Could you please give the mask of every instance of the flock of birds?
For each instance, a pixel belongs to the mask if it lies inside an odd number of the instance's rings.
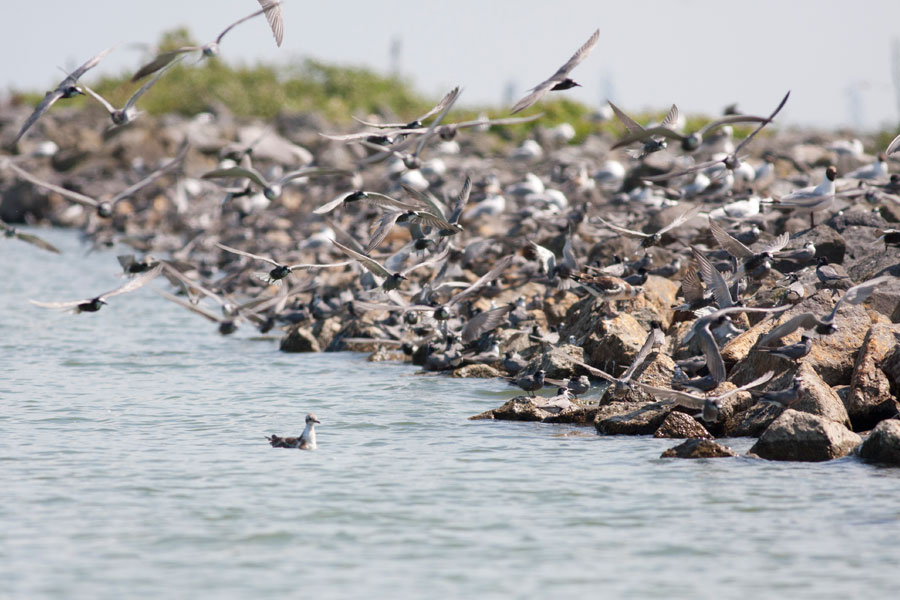
[[[81,206],[86,233],[98,244],[115,239],[132,244],[144,256],[119,256],[127,282],[99,295],[70,301],[32,301],[37,307],[97,313],[110,299],[139,289],[159,277],[167,278],[176,292],[154,291],[215,324],[221,334],[231,334],[244,322],[262,330],[338,320],[344,343],[371,343],[399,348],[427,370],[446,370],[480,362],[506,371],[509,381],[531,395],[549,385],[559,388],[553,402],[590,394],[595,380],[605,381],[612,396],[640,389],[661,401],[700,411],[700,418],[716,422],[724,398],[749,389],[762,401],[790,404],[803,384],[798,378],[789,389],[754,392],[775,375],[768,371],[743,387],[715,393],[728,374],[719,347],[739,330],[731,318],[743,312],[776,317],[806,295],[805,280],[843,293],[829,314],[802,313],[769,331],[757,349],[796,363],[809,353],[816,337],[833,334],[840,306],[863,303],[890,275],[857,283],[817,254],[814,244],[793,245],[779,210],[810,218],[832,212],[839,198],[871,203],[900,202],[900,180],[888,174],[886,158],[900,148],[899,135],[873,163],[839,177],[835,166],[827,166],[820,181],[773,197],[770,186],[791,184],[776,174],[776,162],[787,159],[769,151],[749,160],[753,140],[773,122],[790,97],[787,92],[768,116],[727,114],[695,131],[684,131],[675,105],[661,123],[641,125],[610,101],[609,108],[628,133],[605,149],[606,161],[597,167],[584,152],[568,159],[565,127],[523,143],[503,163],[463,149],[488,129],[540,119],[541,115],[447,122],[461,91],[456,87],[429,111],[409,121],[387,122],[360,119],[361,132],[322,135],[323,148],[340,147],[343,165],[314,161],[292,170],[253,154],[269,130],[253,142],[223,149],[216,167],[192,179],[182,172],[191,145],[185,140],[173,158],[116,193],[92,196],[34,174],[46,152],[0,155],[0,171]],[[617,305],[640,295],[649,274],[680,280],[684,304],[671,308],[694,319],[685,343],[695,338],[699,354],[679,361],[668,389],[637,382],[636,372],[652,353],[671,347],[663,323],[651,321],[646,341],[632,362],[618,375],[579,360],[582,375],[561,382],[546,378],[540,357],[555,344],[580,343],[546,327],[535,317],[548,297],[573,293],[604,305],[604,317],[616,317]],[[161,53],[136,71],[133,81],[152,76],[118,109],[79,80],[114,49],[104,50],[67,75],[37,106],[12,139],[15,149],[56,101],[87,93],[105,108],[115,128],[131,124],[140,116],[136,103],[187,54],[216,55],[224,36],[238,25],[264,14],[280,46],[284,28],[280,1],[258,0],[261,9],[228,26],[213,42]],[[599,29],[552,75],[531,89],[510,111],[511,115],[528,109],[550,93],[579,85],[569,75],[599,43]],[[784,305],[745,306],[759,280],[770,276],[779,262]],[[153,194],[188,194],[196,207],[177,201],[161,225],[141,225]],[[310,413],[300,437],[267,437],[273,447],[315,449],[317,418]],[[529,352],[503,351],[503,330],[528,331]],[[0,222],[3,233],[53,253],[59,250],[37,236]],[[649,225],[652,216],[680,203],[683,208],[662,227]],[[900,246],[900,231],[886,228],[880,239],[886,247]],[[732,143],[734,124],[754,128],[741,142]],[[532,282],[544,291],[528,298],[517,291]],[[801,342],[779,346],[778,341],[801,329]],[[836,188],[839,180],[853,184],[842,192]],[[523,171],[543,167],[545,177]],[[300,208],[285,198],[301,195]],[[811,165],[796,165],[804,178]],[[613,258],[611,247],[627,249]]]

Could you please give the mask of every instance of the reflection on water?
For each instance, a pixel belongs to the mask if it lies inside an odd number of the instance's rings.
[[[868,467],[850,458],[823,464],[778,464],[742,458],[705,461],[659,460],[671,441],[596,436],[590,429],[553,425],[467,421],[467,417],[493,407],[515,392],[502,383],[423,376],[407,365],[369,363],[354,354],[283,355],[274,341],[254,341],[250,330],[222,339],[210,324],[145,290],[115,299],[98,314],[69,315],[32,307],[27,299],[74,299],[117,286],[117,266],[113,253],[85,254],[72,233],[43,232],[66,253],[60,258],[0,239],[0,348],[6,367],[0,386],[0,455],[4,483],[0,491],[0,596],[22,598],[211,597],[244,598],[273,593],[335,597],[552,597],[597,595],[639,598],[710,597],[851,597],[864,590],[879,598],[894,593],[898,474],[893,470]],[[321,419],[316,453],[273,449],[263,440],[266,434],[298,435],[310,410]],[[735,450],[746,451],[750,440],[730,440]]]

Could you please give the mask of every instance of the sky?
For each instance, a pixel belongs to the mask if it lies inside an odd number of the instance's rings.
[[[900,56],[900,0],[756,0],[736,3],[717,0],[620,1],[584,0],[455,0],[449,3],[425,0],[332,0],[328,2],[284,0],[285,30],[283,46],[278,49],[263,18],[248,22],[228,33],[222,43],[221,58],[232,63],[281,63],[311,57],[333,63],[368,67],[387,74],[392,69],[391,46],[399,40],[399,69],[421,92],[437,99],[456,84],[464,87],[461,105],[501,105],[513,90],[518,97],[554,72],[599,27],[601,35],[595,50],[571,75],[584,86],[563,93],[594,107],[609,98],[627,112],[666,109],[674,102],[685,113],[717,114],[731,102],[750,115],[770,113],[788,89],[793,93],[780,118],[787,124],[833,129],[871,130],[896,127],[900,121],[900,92],[895,88],[893,70],[899,70]],[[109,45],[123,43],[87,77],[137,68],[147,49],[167,30],[186,25],[199,41],[212,40],[230,23],[260,7],[255,0],[36,0],[28,2],[4,2],[0,12],[0,51],[5,58],[0,75],[0,91],[52,89],[61,78],[59,67],[73,68]]]

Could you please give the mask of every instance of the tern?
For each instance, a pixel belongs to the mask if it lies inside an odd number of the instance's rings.
[[[25,133],[54,103],[63,98],[69,98],[85,94],[77,84],[79,79],[84,73],[98,64],[114,47],[110,47],[102,51],[70,73],[59,83],[55,89],[47,93],[20,129],[13,142],[14,146]]]
[[[608,228],[627,237],[641,240],[640,247],[645,249],[659,244],[664,234],[688,221],[692,218],[699,212],[701,207],[697,206],[684,212],[677,217],[670,223],[657,231],[651,234],[636,231],[615,225],[598,216],[595,219]]]
[[[128,124],[138,117],[141,113],[137,110],[136,105],[137,101],[170,69],[177,65],[181,58],[179,57],[157,73],[154,77],[140,87],[126,102],[124,106],[120,109],[115,108],[112,104],[91,88],[85,85],[84,89],[107,110],[114,126],[120,126]]]
[[[598,28],[592,35],[575,53],[571,58],[550,77],[531,89],[529,93],[512,107],[511,113],[515,114],[533,105],[549,92],[569,89],[580,85],[569,77],[569,73],[584,60],[586,59],[598,42],[600,33]]]
[[[286,277],[296,270],[304,270],[339,267],[352,263],[354,261],[345,261],[336,263],[318,264],[313,264],[301,263],[288,265],[280,263],[269,257],[254,254],[236,248],[230,247],[220,243],[216,243],[217,247],[228,252],[269,263],[275,266],[267,273],[267,280],[270,284]]]
[[[829,209],[832,205],[835,197],[835,180],[838,172],[834,166],[829,166],[826,170],[824,178],[820,184],[800,189],[774,200],[764,200],[763,202],[771,204],[776,208],[790,209],[799,214],[808,213],[810,217],[810,226],[815,227],[814,218],[815,213]]]
[[[106,303],[108,298],[137,290],[159,275],[163,267],[162,263],[153,269],[137,277],[128,281],[121,286],[92,298],[71,301],[55,302],[46,302],[31,300],[29,302],[40,307],[67,310],[71,310],[76,314],[84,312],[98,312]]]
[[[658,388],[641,383],[636,383],[641,389],[661,400],[663,404],[669,404],[681,406],[689,409],[702,410],[701,416],[704,421],[715,422],[719,419],[722,403],[725,399],[738,393],[760,385],[769,381],[774,373],[770,371],[745,385],[716,396],[700,396],[680,391]]]
[[[316,176],[339,175],[351,175],[348,171],[340,169],[319,167],[304,167],[290,172],[273,181],[269,181],[258,171],[252,167],[235,166],[227,168],[215,169],[202,175],[202,179],[213,179],[239,177],[248,179],[263,189],[263,194],[268,200],[275,201],[282,195],[284,185],[297,179]]]
[[[0,221],[0,232],[4,237],[11,238],[15,238],[49,252],[60,254],[60,250],[50,243],[37,236],[23,232],[1,220]]]

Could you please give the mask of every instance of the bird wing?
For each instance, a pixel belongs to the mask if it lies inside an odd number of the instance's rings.
[[[48,92],[40,102],[32,113],[20,129],[13,142],[13,144],[17,143],[27,130],[57,101],[63,96],[63,91],[58,88]]]
[[[602,370],[594,367],[583,362],[576,360],[571,361],[577,365],[581,367],[587,371],[592,375],[596,377],[600,377],[612,383],[617,383],[618,379]]]
[[[282,45],[284,25],[283,20],[283,13],[280,1],[266,0],[257,0],[265,12],[266,18],[272,31],[278,47]]]
[[[631,134],[640,133],[644,131],[644,128],[626,114],[614,104],[610,100],[608,102],[618,120],[622,123]]]
[[[788,232],[784,232],[764,246],[759,253],[767,253],[772,254],[781,250],[790,242],[790,235]]]
[[[325,167],[305,167],[292,171],[282,176],[279,181],[280,184],[284,184],[298,178],[332,175],[352,175],[352,173],[344,169]]]
[[[201,49],[197,46],[185,46],[180,48],[162,53],[158,55],[151,61],[143,66],[132,76],[131,81],[135,82],[163,68],[173,61],[177,57],[182,54]]]
[[[74,191],[46,182],[23,170],[11,162],[6,165],[21,178],[33,184],[55,192],[68,198],[80,204],[95,207],[99,204],[94,199]]]
[[[646,359],[649,356],[656,341],[655,331],[651,330],[643,345],[626,371],[620,378],[624,381],[630,381],[634,373]]]
[[[110,204],[113,204],[136,193],[160,177],[173,169],[182,163],[186,155],[189,145],[185,143],[175,158],[159,168],[150,173],[148,176],[115,195],[110,200]]]
[[[467,175],[463,185],[458,195],[451,214],[447,220],[451,223],[457,224],[463,210],[469,201],[472,185],[471,177]]]
[[[678,216],[670,223],[659,230],[657,234],[661,235],[679,226],[694,217],[700,210],[702,206],[696,206],[686,211]]]
[[[122,285],[114,289],[99,295],[98,298],[103,299],[137,290],[159,275],[163,268],[162,262],[152,269],[128,281]]]
[[[737,156],[742,149],[744,147],[768,124],[769,124],[780,111],[786,103],[790,95],[790,91],[788,91],[775,110],[771,113],[769,117],[765,120],[753,131],[737,146],[731,156]]]
[[[706,401],[705,397],[698,396],[685,392],[663,388],[659,388],[638,382],[635,384],[642,390],[650,394],[655,398],[671,403],[677,404],[686,408],[695,409],[702,409]]]
[[[719,308],[725,308],[734,306],[734,300],[732,296],[728,285],[721,273],[711,263],[705,256],[692,246],[691,248],[695,259],[700,267],[700,273],[705,283],[712,293]]]
[[[265,188],[269,186],[269,182],[255,169],[251,167],[234,166],[227,168],[215,169],[206,173],[201,176],[202,179],[241,177],[249,179],[261,187]]]
[[[769,371],[758,378],[742,386],[718,396],[719,400],[724,400],[726,398],[739,392],[747,390],[758,386],[769,381],[773,377],[774,373],[773,371]]]
[[[883,276],[872,279],[852,287],[848,289],[835,305],[829,316],[824,320],[828,322],[832,321],[842,303],[846,302],[852,305],[857,305],[866,301],[875,290],[877,286],[896,278],[889,275],[883,275]]]
[[[133,107],[140,98],[169,70],[175,67],[183,58],[183,56],[178,56],[172,60],[153,77],[141,86],[127,101],[123,109],[126,111]]]
[[[600,32],[599,27],[588,39],[571,57],[565,64],[558,69],[550,79],[550,81],[558,82],[566,78],[573,69],[586,59],[596,45],[599,39]]]
[[[60,250],[53,245],[39,237],[38,236],[22,232],[16,231],[15,233],[15,237],[25,242],[47,251],[58,254],[61,254]]]
[[[782,338],[788,335],[799,329],[810,329],[821,323],[812,312],[805,312],[794,316],[788,320],[774,328],[759,340],[759,345],[766,345]]]
[[[650,128],[632,131],[624,137],[619,139],[610,149],[616,149],[632,143],[642,141],[653,136],[662,136],[670,139],[683,140],[684,136],[665,126],[659,126]]]
[[[400,217],[405,214],[403,211],[391,211],[385,213],[378,221],[375,229],[369,241],[363,251],[367,254],[378,247],[392,229]]]
[[[375,275],[377,276],[386,278],[391,276],[392,274],[379,263],[366,255],[355,251],[345,246],[334,240],[330,241],[341,251],[360,263],[365,268]]]
[[[275,266],[279,266],[281,264],[271,258],[254,254],[235,248],[216,242],[216,246],[228,252],[247,257],[252,259],[264,261]]]
[[[418,156],[430,138],[434,136],[436,131],[436,127],[440,124],[452,108],[455,103],[458,99],[462,90],[457,86],[447,94],[442,102],[444,104],[440,112],[432,121],[427,130],[421,137],[414,153],[413,156]]]
[[[710,216],[709,221],[710,229],[714,237],[721,247],[733,256],[739,259],[745,259],[753,257],[755,254],[752,250],[731,235],[715,221]]]
[[[83,84],[83,89],[96,100],[103,105],[107,112],[112,113],[116,110],[115,107],[98,93],[88,86]]]
[[[628,229],[614,224],[607,221],[601,217],[597,216],[596,219],[608,228],[616,232],[631,238],[638,239],[643,239],[649,237],[649,235],[638,231]]]
[[[555,82],[551,79],[543,82],[534,88],[514,105],[511,109],[511,114],[515,114],[525,109],[534,104],[550,91],[555,84]]]
[[[508,305],[480,313],[469,320],[463,328],[461,334],[461,338],[464,343],[470,343],[476,340],[486,333],[495,329],[505,321],[507,314],[514,308]]]
[[[686,302],[691,303],[701,301],[703,298],[704,289],[696,268],[691,265],[682,277],[682,291]]]
[[[535,252],[545,274],[549,274],[556,264],[556,258],[554,253],[548,249],[540,245],[533,241],[529,241],[529,244]]]
[[[262,14],[266,13],[268,19],[270,19],[269,15],[269,11],[272,11],[273,6],[279,6],[280,2],[276,4],[268,0],[265,5],[261,0],[260,4],[264,7],[259,10],[252,13],[236,21],[224,29],[217,37],[215,43],[219,44],[225,35],[235,27],[245,22]],[[277,32],[276,34],[276,40],[277,38]]]
[[[717,345],[714,337],[709,329],[709,321],[703,321],[702,318],[694,328],[695,333],[704,355],[706,359],[706,365],[711,375],[716,382],[720,383],[726,379],[726,371],[723,359]]]
[[[523,117],[511,117],[495,119],[478,119],[457,123],[452,125],[459,129],[476,127],[481,126],[496,126],[518,124],[534,121],[542,117],[545,113],[538,113]]]
[[[898,135],[890,142],[885,151],[885,156],[890,155],[900,149],[900,135]]]
[[[417,211],[421,207],[407,203],[377,192],[366,192],[366,199],[378,206],[385,209],[397,209],[407,211]]]
[[[708,123],[697,131],[698,134],[702,136],[711,131],[726,124],[761,122],[767,121],[767,119],[763,117],[744,115],[728,115],[712,121]]]
[[[452,90],[445,95],[438,104],[422,115],[415,119],[420,122],[423,122],[430,117],[443,111],[450,105],[455,102],[459,92],[459,88],[457,87]],[[383,124],[381,127],[385,127]]]
[[[491,269],[468,287],[454,296],[447,304],[448,307],[457,303],[465,297],[469,295],[482,286],[495,279],[506,269],[513,259],[513,255],[507,255],[497,261]]]
[[[677,106],[674,103],[660,125],[664,127],[672,127],[678,119],[679,113]]]
[[[215,313],[201,306],[193,304],[181,298],[159,289],[154,289],[154,291],[161,296],[184,307],[214,323],[219,323],[223,321],[223,318]]]
[[[424,267],[433,265],[438,263],[445,259],[449,255],[450,248],[448,247],[441,252],[424,261],[416,264],[402,271],[401,275],[406,275],[417,269]]]
[[[70,73],[64,82],[69,81],[73,83],[79,79],[84,73],[97,65],[110,52],[116,47],[114,45],[103,50]]]

